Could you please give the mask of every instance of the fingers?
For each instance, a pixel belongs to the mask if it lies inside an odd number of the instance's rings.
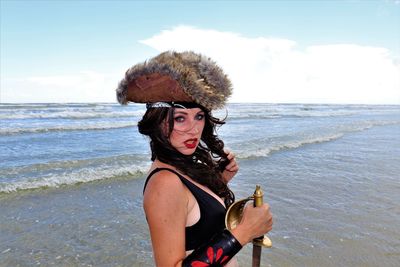
[[[233,172],[237,172],[239,169],[239,167],[236,161],[231,161],[225,168],[226,171]]]
[[[251,203],[247,203],[244,208],[244,213],[251,213],[250,217],[251,216],[255,216],[261,218],[262,218],[263,221],[268,222],[272,222],[272,217],[273,219],[272,213],[271,213],[269,204],[265,203],[261,206],[257,207],[254,207]]]
[[[270,209],[268,205],[267,221],[266,219],[267,229],[266,228],[267,232],[267,233],[272,230],[273,222],[273,216],[271,212],[270,213]]]
[[[262,206],[258,207],[253,207],[251,208],[258,209],[259,209],[259,215],[258,215],[261,221],[267,225],[269,230],[268,231],[272,229],[273,220],[273,216],[270,210],[270,208],[269,204],[265,203]]]
[[[259,207],[254,207],[249,202],[245,207],[243,213],[241,224],[247,225],[250,235],[251,239],[258,237],[267,233],[272,230],[273,219],[271,214],[269,204],[264,204]]]
[[[270,211],[270,206],[267,204],[262,205],[265,207],[266,211],[266,222],[267,227],[266,229],[268,233],[271,229],[272,231],[273,220],[273,216],[271,212]]]
[[[227,158],[230,160],[232,160],[234,157],[235,156],[233,152],[229,150],[225,150],[223,151],[227,154]]]
[[[239,169],[239,167],[236,161],[234,153],[230,151],[226,150],[225,151],[227,154],[227,158],[230,162],[229,163],[225,168],[225,170],[232,172],[237,172]]]
[[[228,159],[228,160],[232,161],[231,160],[235,158],[235,154],[231,151],[228,149],[224,149],[224,151]]]

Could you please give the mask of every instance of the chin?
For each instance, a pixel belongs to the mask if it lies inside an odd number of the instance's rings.
[[[190,149],[186,148],[184,149],[180,149],[179,152],[184,155],[189,156],[193,154],[194,154],[195,150],[196,152],[197,146],[196,148]]]

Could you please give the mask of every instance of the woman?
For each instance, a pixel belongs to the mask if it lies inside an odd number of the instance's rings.
[[[147,111],[138,125],[139,132],[150,137],[150,142],[153,161],[144,188],[144,208],[150,231],[156,266],[236,266],[237,262],[234,256],[242,247],[253,239],[270,231],[272,226],[272,218],[267,204],[256,208],[249,206],[245,208],[242,220],[238,226],[231,231],[225,229],[224,222],[226,209],[234,200],[234,196],[227,184],[239,169],[233,153],[224,151],[224,144],[215,134],[215,128],[224,123],[211,115],[211,110],[222,107],[231,93],[231,83],[219,67],[210,59],[192,52],[177,53],[173,52],[165,52],[145,63],[136,65],[128,70],[117,91],[118,101],[123,104],[128,102],[147,103]]]

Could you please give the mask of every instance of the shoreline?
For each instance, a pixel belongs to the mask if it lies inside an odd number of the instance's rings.
[[[396,135],[400,130],[400,124],[369,127],[360,131],[352,131],[336,139],[291,147],[257,157],[244,157],[239,159],[240,171],[230,184],[238,199],[252,195],[255,184],[260,184],[264,192],[264,200],[271,205],[274,216],[274,227],[269,236],[273,243],[273,248],[263,250],[262,266],[368,266],[397,267],[400,257],[400,234],[397,228],[400,221],[400,190],[399,177],[400,139]],[[0,266],[154,266],[148,230],[142,206],[142,190],[145,176],[144,172],[138,176],[130,175],[70,185],[29,190],[0,194]],[[302,140],[303,136],[313,141],[314,133],[320,136],[326,132],[330,133],[339,127],[372,121],[393,120],[397,114],[364,114],[326,117],[292,117],[292,110],[284,109],[280,114],[291,115],[274,119],[256,117],[258,111],[265,111],[262,106],[250,120],[239,116],[236,122],[227,124],[222,133],[227,145],[237,151],[255,154],[270,145],[289,144]],[[47,140],[51,153],[35,142],[28,143],[20,142],[21,147],[17,155],[27,152],[19,161],[9,160],[10,166],[30,163],[31,159],[46,162],[55,158],[70,162],[76,154],[91,163],[86,167],[93,168],[93,175],[97,175],[98,166],[110,169],[136,165],[143,160],[135,155],[144,155],[147,144],[144,139],[132,137],[132,130],[125,130],[73,134],[62,144]],[[241,267],[250,266],[251,246],[247,246],[237,255]],[[75,174],[80,162],[59,171]],[[113,161],[114,155],[129,154],[134,153],[134,158],[122,156]],[[243,106],[236,114],[246,114],[247,106]],[[132,146],[122,147],[119,140],[124,140]],[[15,176],[9,176],[11,181],[20,178],[16,170]],[[5,142],[11,152],[15,144]],[[37,146],[37,150],[27,151],[25,145],[31,148]],[[42,175],[41,170],[31,175]],[[86,142],[94,139],[99,141],[91,143]],[[98,157],[106,160],[97,161]]]

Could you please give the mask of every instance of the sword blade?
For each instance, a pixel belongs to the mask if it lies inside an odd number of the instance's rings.
[[[261,253],[262,247],[257,245],[253,245],[252,258],[252,267],[260,267],[261,257]]]

